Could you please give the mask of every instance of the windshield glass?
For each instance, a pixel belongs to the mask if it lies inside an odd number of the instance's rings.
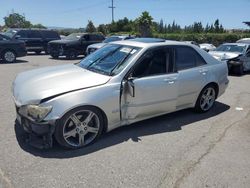
[[[122,38],[115,36],[111,37],[110,37],[104,40],[103,42],[106,43],[117,41],[123,40],[122,39]]]
[[[3,34],[7,36],[8,37],[13,38],[13,36],[18,32],[14,30],[9,30],[3,33]]]
[[[75,33],[73,33],[69,35],[64,38],[66,40],[79,40],[83,34]]]
[[[88,56],[84,59],[78,64],[79,66],[88,70],[102,74],[108,75],[112,76],[117,74],[121,71],[122,71],[129,61],[129,59],[133,57],[136,53],[137,54],[140,49],[141,48],[135,47],[122,45],[114,44],[109,44],[93,53]]]
[[[215,51],[232,52],[238,52],[243,53],[246,47],[245,45],[219,45],[221,46],[217,47]]]

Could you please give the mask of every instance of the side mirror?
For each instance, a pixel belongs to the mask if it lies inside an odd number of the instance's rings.
[[[128,94],[129,93],[131,97],[135,97],[135,91],[134,82],[133,82],[135,78],[133,77],[129,77],[127,81],[128,90]]]

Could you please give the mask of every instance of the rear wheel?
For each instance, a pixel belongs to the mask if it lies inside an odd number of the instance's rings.
[[[2,59],[5,61],[3,62],[12,63],[16,61],[16,55],[14,51],[10,50],[5,50],[7,51],[3,52],[2,57]]]
[[[92,107],[80,107],[73,110],[72,110],[62,117],[57,123],[55,133],[55,137],[59,144],[65,147],[73,149],[77,149],[88,145],[94,143],[101,134],[103,129],[103,123],[104,123],[102,115],[96,108]]]
[[[55,54],[51,54],[51,57],[54,59],[58,59],[59,56]]]
[[[195,111],[200,112],[206,112],[210,110],[213,106],[216,98],[216,94],[217,95],[215,87],[213,85],[209,85],[205,87],[201,92],[196,102],[195,109]]]
[[[42,51],[38,50],[34,52],[37,54],[35,55],[40,55],[42,53],[40,52]]]

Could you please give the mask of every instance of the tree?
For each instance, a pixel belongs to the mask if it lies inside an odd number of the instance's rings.
[[[153,19],[150,15],[149,12],[145,11],[143,12],[142,12],[141,16],[139,18],[138,17],[136,21],[138,25],[138,29],[141,37],[148,37],[152,36],[152,27]]]
[[[217,33],[221,32],[220,31],[219,25],[220,27],[219,19],[216,19],[214,23],[215,32]]]
[[[162,19],[161,18],[159,25],[158,32],[160,33],[164,33],[164,24]]]
[[[13,28],[28,28],[32,27],[32,24],[28,21],[26,20],[25,16],[23,16],[17,13],[13,13],[11,14],[7,15],[9,16],[4,17],[5,25],[6,27]]]
[[[107,29],[106,25],[102,24],[101,24],[97,27],[97,31],[105,35],[107,34]]]
[[[32,25],[32,28],[45,29],[47,29],[47,27],[46,27],[41,24],[36,24]]]
[[[86,27],[86,32],[91,33],[96,32],[96,29],[92,21],[90,20],[88,20],[88,23]]]

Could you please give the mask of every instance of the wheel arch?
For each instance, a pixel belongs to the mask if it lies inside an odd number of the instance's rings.
[[[14,49],[10,48],[5,48],[7,49],[3,49],[1,52],[0,56],[2,57],[6,51],[11,51],[16,54],[14,55],[17,55],[17,53]]]
[[[216,94],[216,99],[217,99],[219,92],[219,87],[218,83],[214,82],[210,82],[204,86],[200,92],[206,87],[211,85],[212,86],[215,88]]]
[[[86,108],[91,107],[89,108],[94,108],[99,111],[102,116],[102,117],[104,121],[103,129],[102,133],[103,133],[107,132],[108,124],[108,119],[106,113],[99,107],[94,105],[90,105],[86,104],[87,105],[82,105],[74,106],[74,107],[69,109],[62,114],[59,119],[60,119],[65,115],[71,111],[77,108],[86,107]]]

